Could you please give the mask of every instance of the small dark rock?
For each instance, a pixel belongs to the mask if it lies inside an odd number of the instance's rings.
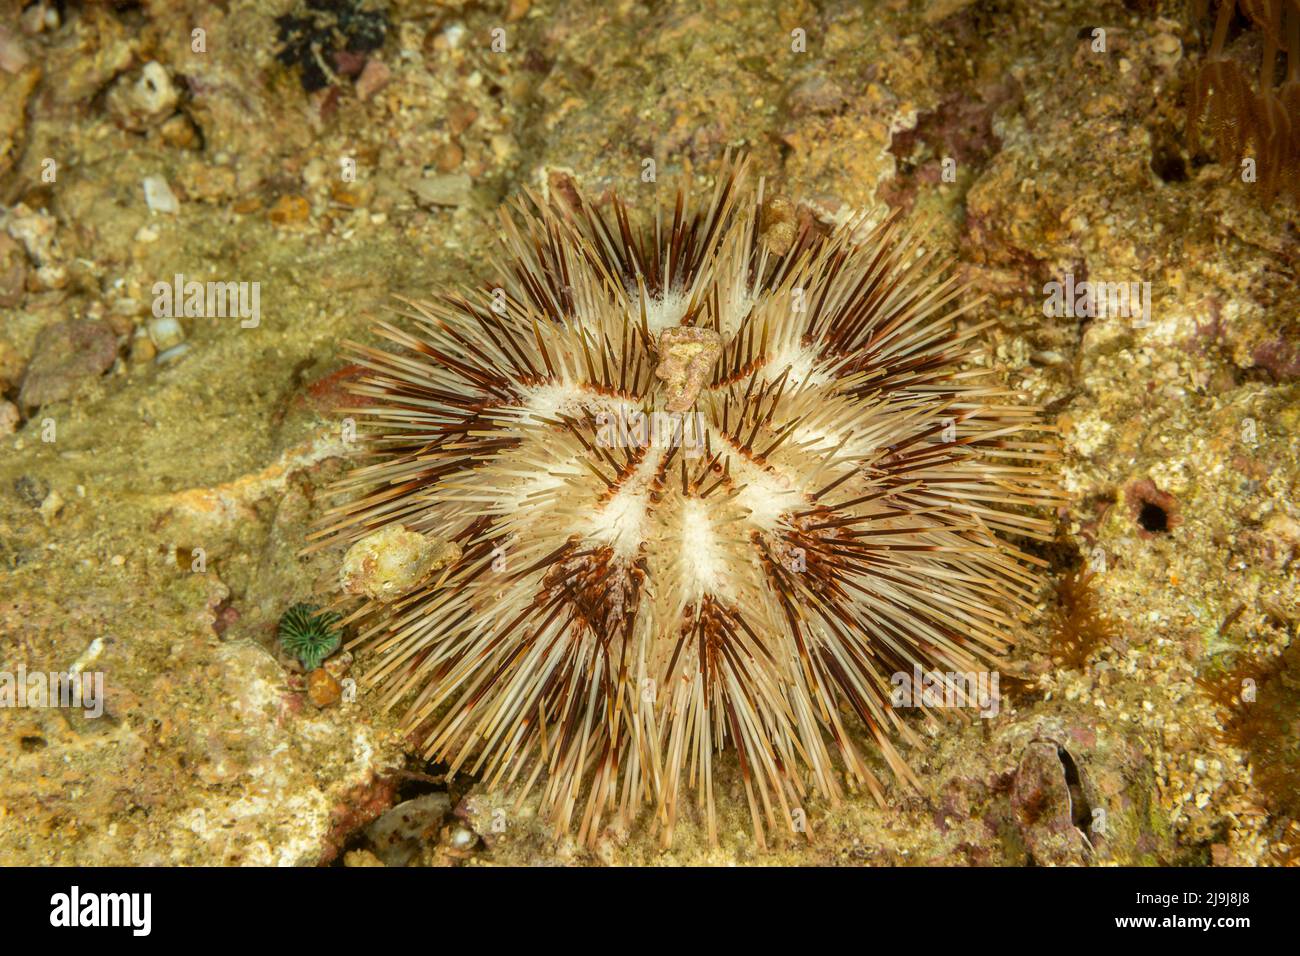
[[[50,484],[42,478],[26,475],[16,478],[13,486],[16,493],[23,502],[33,508],[39,508],[50,492]]]
[[[117,356],[117,340],[111,328],[103,322],[95,320],[76,320],[54,324],[43,329],[37,338],[34,353],[28,365],[19,396],[20,403],[28,412],[47,403],[71,397],[84,382],[102,375],[113,363]]]
[[[808,114],[833,114],[843,109],[847,102],[844,92],[836,82],[823,76],[814,76],[799,83],[787,95],[786,106],[790,115],[795,117]]]

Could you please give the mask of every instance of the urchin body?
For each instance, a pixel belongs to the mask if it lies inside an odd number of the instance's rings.
[[[318,538],[347,543],[394,524],[455,543],[460,559],[392,604],[367,603],[357,644],[374,653],[368,680],[380,687],[429,756],[500,782],[538,786],[555,828],[592,840],[612,817],[627,822],[648,804],[669,841],[684,793],[694,793],[715,839],[714,756],[735,752],[758,841],[766,828],[799,829],[808,792],[832,800],[859,783],[881,796],[866,735],[898,777],[911,778],[891,740],[915,736],[889,699],[894,673],[982,671],[994,667],[1014,641],[1034,586],[1031,561],[1000,535],[1042,535],[1048,526],[1030,510],[1052,499],[1049,445],[1035,439],[1035,417],[966,366],[971,330],[957,331],[963,289],[893,221],[867,232],[856,222],[827,237],[805,228],[779,252],[758,233],[763,197],[743,190],[744,167],[732,167],[699,211],[681,194],[673,211],[635,222],[619,202],[606,214],[586,203],[537,202],[503,218],[507,254],[496,281],[474,294],[415,304],[410,327],[378,326],[396,349],[351,348],[370,374],[356,389],[372,458],[342,484],[351,501],[333,510]]]

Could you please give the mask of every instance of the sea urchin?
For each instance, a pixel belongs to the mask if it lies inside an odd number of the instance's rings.
[[[858,219],[827,235],[806,224],[773,242],[762,234],[763,184],[747,189],[744,162],[726,166],[708,203],[695,209],[688,195],[639,222],[617,198],[604,210],[588,200],[526,197],[502,215],[506,257],[483,289],[411,305],[410,326],[376,325],[392,351],[349,343],[350,353],[369,371],[354,388],[368,461],[335,488],[348,499],[325,516],[311,548],[354,543],[394,524],[457,546],[460,558],[389,603],[370,600],[352,616],[361,626],[353,645],[373,655],[368,678],[430,757],[527,792],[541,781],[542,805],[557,830],[594,841],[611,817],[626,825],[644,804],[653,807],[665,843],[671,840],[681,792],[694,791],[711,839],[716,840],[714,755],[734,751],[759,844],[766,828],[802,829],[809,790],[832,802],[859,783],[884,800],[863,729],[897,778],[915,781],[892,741],[917,739],[913,721],[890,704],[894,674],[983,672],[996,666],[1017,637],[1035,590],[1034,560],[1002,539],[1002,534],[1044,537],[1051,527],[1033,508],[1055,500],[1052,444],[1040,437],[1035,411],[1018,405],[968,361],[981,326],[959,330],[954,319],[972,307],[962,284],[895,218],[869,229]]]

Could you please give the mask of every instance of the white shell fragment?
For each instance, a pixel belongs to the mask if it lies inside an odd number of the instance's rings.
[[[146,203],[151,212],[175,215],[179,210],[179,202],[165,179],[159,175],[151,175],[143,178],[142,182]]]

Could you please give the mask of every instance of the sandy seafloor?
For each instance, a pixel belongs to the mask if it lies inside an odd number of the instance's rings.
[[[58,709],[0,708],[0,864],[543,863],[1089,864],[1266,865],[1296,858],[1300,670],[1296,657],[1300,365],[1297,208],[1282,197],[1269,201],[1184,136],[1188,84],[1204,47],[1180,2],[1106,3],[1065,0],[923,0],[871,3],[391,2],[378,49],[335,59],[334,81],[308,93],[300,66],[278,62],[276,16],[302,8],[287,1],[76,3],[48,19],[2,0],[0,49],[0,670],[65,670],[76,662],[107,675],[103,718]],[[326,484],[345,469],[338,432],[340,341],[362,339],[396,294],[418,296],[485,271],[499,204],[521,189],[574,179],[594,196],[614,188],[634,203],[687,178],[707,189],[727,149],[748,153],[772,187],[824,224],[888,206],[937,219],[934,239],[986,299],[970,321],[991,321],[988,361],[1061,431],[1067,496],[1034,635],[1015,659],[1038,679],[1011,694],[997,720],[958,723],[908,755],[923,788],[808,805],[812,834],[755,849],[734,762],[721,761],[719,847],[689,811],[666,852],[648,826],[604,833],[593,850],[551,837],[528,802],[503,828],[491,824],[508,797],[407,761],[391,721],[366,697],[317,709],[275,647],[276,621],[288,605],[327,593],[340,555],[296,556]],[[260,323],[181,318],[179,328],[152,324],[151,287],[174,276],[261,283]],[[1150,322],[1044,317],[1042,286],[1065,275],[1151,284]],[[1091,597],[1111,625],[1078,655],[1052,649],[1059,581],[1070,566],[1103,555]],[[411,825],[381,847],[370,821],[409,798]],[[659,184],[641,183],[644,158],[655,159]],[[356,160],[354,183],[337,174],[342,157]]]

